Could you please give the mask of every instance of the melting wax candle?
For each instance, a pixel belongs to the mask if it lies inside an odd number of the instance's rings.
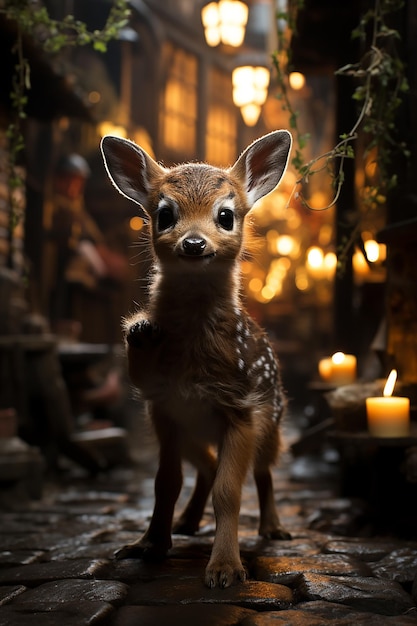
[[[392,396],[397,376],[396,370],[392,370],[387,380],[383,393],[383,397],[371,397],[366,399],[366,408],[367,412],[368,428],[371,434],[378,437],[399,437],[409,435],[410,407],[410,399],[405,397]]]

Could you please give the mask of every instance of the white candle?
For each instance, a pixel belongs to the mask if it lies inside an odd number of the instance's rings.
[[[319,373],[322,379],[336,385],[344,385],[349,384],[355,381],[356,377],[357,361],[354,355],[345,354],[342,352],[337,352],[331,357],[321,359],[319,363]]]
[[[409,435],[410,409],[410,399],[405,397],[392,396],[397,376],[396,370],[392,370],[387,380],[383,393],[383,397],[371,397],[366,399],[366,404],[368,427],[371,434],[378,437],[400,437]]]

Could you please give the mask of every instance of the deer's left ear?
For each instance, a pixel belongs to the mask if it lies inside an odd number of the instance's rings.
[[[241,181],[246,191],[251,207],[257,200],[271,192],[278,184],[286,170],[287,165],[292,142],[291,134],[285,130],[278,130],[270,133],[260,138],[247,147],[229,171]]]

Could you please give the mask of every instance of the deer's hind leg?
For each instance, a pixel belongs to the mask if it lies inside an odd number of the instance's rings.
[[[281,525],[275,504],[273,483],[271,471],[271,465],[275,462],[279,446],[279,430],[275,428],[268,432],[268,437],[265,436],[263,444],[258,449],[255,457],[254,468],[254,477],[257,489],[258,495],[260,514],[259,535],[266,538],[271,539],[287,540],[292,538],[290,533]]]
[[[198,531],[199,525],[202,518],[207,500],[213,485],[217,467],[217,460],[215,455],[209,447],[202,447],[194,444],[191,450],[187,450],[184,454],[185,458],[193,464],[197,469],[196,483],[192,494],[185,508],[173,526],[173,532],[176,534],[193,535]]]

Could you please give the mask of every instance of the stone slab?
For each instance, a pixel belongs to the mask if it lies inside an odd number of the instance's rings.
[[[120,548],[120,543],[103,543],[99,544],[75,545],[69,544],[61,546],[47,553],[47,561],[79,560],[79,559],[100,560],[113,560],[115,552]]]
[[[371,564],[374,575],[378,577],[396,581],[402,584],[412,584],[417,571],[417,549],[407,548],[401,548],[392,552],[379,561]]]
[[[203,580],[206,565],[208,559],[201,560],[195,559],[180,559],[168,558],[161,562],[154,562],[137,559],[111,560],[100,572],[100,578],[108,580],[119,580],[130,583],[141,581],[148,582],[159,579],[165,579],[169,578],[177,580],[182,580],[191,578]]]
[[[49,602],[56,603],[67,603],[76,602],[80,600],[108,602],[113,605],[118,606],[122,604],[128,592],[128,586],[119,581],[91,580],[86,580],[66,579],[42,584],[33,589],[28,590],[24,593],[17,596],[13,603],[18,604],[44,605]]]
[[[272,583],[253,581],[248,581],[223,589],[208,589],[200,579],[188,579],[177,581],[170,579],[152,581],[148,583],[139,583],[131,587],[125,604],[144,605],[177,605],[198,604],[202,605],[229,604],[260,611],[280,610],[289,607],[293,601],[293,593],[288,587]]]
[[[68,540],[63,533],[53,532],[49,529],[43,528],[36,533],[24,534],[19,533],[0,535],[0,550],[21,550],[28,551],[32,550],[47,551],[53,549]]]
[[[315,555],[317,556],[293,557],[258,557],[253,564],[252,575],[258,580],[288,585],[293,585],[300,574],[305,573],[312,573],[336,576],[372,576],[372,571],[367,564],[343,555]]]
[[[392,552],[403,547],[408,547],[412,548],[414,546],[417,550],[417,545],[414,543],[409,546],[404,546],[399,542],[394,540],[390,541],[384,540],[371,540],[354,538],[350,540],[332,540],[327,542],[323,547],[323,552],[327,553],[346,554],[367,562],[371,562],[378,561],[385,557]]]
[[[155,607],[145,606],[126,606],[118,610],[117,614],[112,626],[158,626],[171,624],[181,626],[234,626],[241,623],[245,618],[251,615],[258,615],[255,611],[231,605],[215,605],[203,607],[199,604],[182,606],[159,606]]]
[[[301,606],[294,607],[293,609],[276,612],[259,613],[250,615],[243,619],[238,626],[280,626],[324,626],[328,624],[332,626],[351,626],[354,624],[360,626],[411,626],[417,624],[417,615],[410,615],[388,616],[363,612],[359,612],[343,605],[318,601],[319,602],[308,602]]]
[[[104,602],[80,601],[61,603],[46,603],[42,605],[37,604],[9,605],[1,607],[0,622],[1,626],[32,626],[37,623],[43,626],[101,626],[99,625],[107,626],[114,610],[111,604]]]
[[[245,538],[239,540],[241,555],[248,559],[255,556],[274,556],[278,557],[308,556],[318,554],[320,550],[315,543],[304,538],[295,538],[291,540],[270,540],[257,536],[255,537]]]
[[[411,597],[398,583],[386,580],[369,577],[328,576],[316,574],[305,574],[300,574],[294,593],[296,602],[319,600],[324,600],[328,602],[335,602],[349,606],[358,610],[366,611],[384,615],[400,615],[413,608],[414,604]]]
[[[25,565],[33,563],[38,562],[45,556],[45,552],[37,550],[4,550],[0,552],[0,567],[12,567],[21,565]]]
[[[81,560],[54,561],[43,563],[35,563],[18,567],[0,569],[0,585],[15,584],[22,584],[30,586],[39,585],[48,582],[62,579],[81,578],[85,579],[94,578],[100,578],[100,572],[105,566],[107,562],[102,560],[79,559]]]

